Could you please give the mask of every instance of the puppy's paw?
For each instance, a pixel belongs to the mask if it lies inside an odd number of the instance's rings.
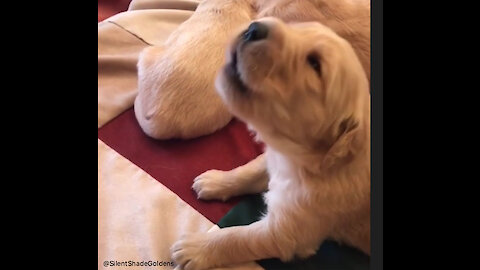
[[[206,234],[189,234],[185,235],[172,246],[171,249],[172,258],[175,263],[183,268],[183,270],[202,270],[211,268],[215,265],[212,256],[207,247],[207,243],[208,239]]]
[[[199,199],[210,200],[214,199],[218,199],[224,201],[230,198],[233,190],[231,189],[233,188],[230,180],[228,172],[217,170],[210,170],[196,177],[192,186],[192,189],[194,189]]]

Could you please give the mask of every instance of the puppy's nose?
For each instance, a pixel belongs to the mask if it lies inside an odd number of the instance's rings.
[[[246,33],[245,32],[244,37],[243,37],[245,41],[255,41],[259,40],[264,39],[268,36],[268,26],[262,23],[258,22],[254,22],[249,25],[249,26]]]

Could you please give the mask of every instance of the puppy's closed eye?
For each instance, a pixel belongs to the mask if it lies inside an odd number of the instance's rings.
[[[316,72],[318,76],[321,76],[321,66],[320,57],[315,53],[310,53],[307,57],[307,61],[311,68]]]

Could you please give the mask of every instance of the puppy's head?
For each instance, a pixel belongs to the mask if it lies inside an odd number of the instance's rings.
[[[349,43],[341,38],[328,28],[318,23],[306,23],[286,24],[276,18],[264,18],[252,23],[233,40],[227,51],[226,63],[217,77],[216,86],[218,92],[233,114],[249,124],[258,134],[263,141],[278,150],[290,154],[323,153],[327,161],[333,156],[347,156],[358,128],[369,123],[369,85],[361,64]]]

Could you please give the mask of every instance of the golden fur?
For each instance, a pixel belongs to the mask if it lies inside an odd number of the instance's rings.
[[[286,24],[276,18],[268,17],[257,21],[268,26],[269,31],[266,39],[248,42],[240,35],[234,39],[227,53],[227,61],[216,79],[217,91],[231,113],[245,122],[267,146],[265,154],[245,165],[227,172],[215,170],[208,171],[195,179],[193,187],[200,198],[225,200],[236,195],[267,191],[264,196],[268,211],[260,220],[249,225],[224,228],[214,232],[186,235],[172,246],[172,259],[186,270],[199,270],[274,257],[286,261],[296,257],[305,258],[313,255],[324,240],[330,238],[358,248],[366,253],[370,254],[370,105],[369,82],[365,71],[351,44],[327,27],[319,23],[311,22]],[[311,57],[318,60],[319,65],[311,65]]]
[[[138,95],[135,101],[135,115],[140,125],[146,134],[156,139],[183,138],[191,138],[212,133],[226,125],[233,118],[215,92],[214,83],[215,76],[224,61],[224,49],[232,34],[245,27],[252,19],[273,16],[286,22],[301,21],[317,21],[332,29],[352,44],[369,78],[370,74],[370,17],[369,0],[206,0],[201,2],[193,15],[176,29],[162,46],[153,46],[145,49],[140,56],[138,64]]]

